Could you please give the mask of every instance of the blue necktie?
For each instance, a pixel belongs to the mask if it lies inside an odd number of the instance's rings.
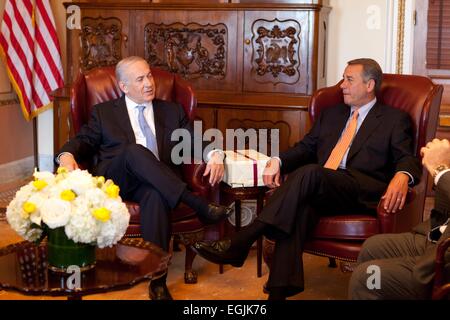
[[[159,160],[158,150],[157,143],[155,135],[149,126],[144,116],[144,109],[147,107],[144,105],[138,105],[137,107],[139,111],[138,120],[141,130],[143,133],[146,139],[147,147],[156,157]]]

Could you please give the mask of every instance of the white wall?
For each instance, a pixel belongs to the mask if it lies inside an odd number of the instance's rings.
[[[389,69],[389,58],[386,51],[391,51],[389,46],[390,40],[388,32],[388,25],[390,10],[393,1],[389,0],[330,0],[330,5],[332,8],[329,19],[329,38],[327,72],[327,86],[333,85],[341,79],[343,71],[347,65],[347,61],[357,58],[365,57],[374,59],[378,61],[383,70]]]

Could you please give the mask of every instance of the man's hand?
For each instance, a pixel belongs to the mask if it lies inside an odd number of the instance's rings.
[[[406,200],[406,196],[408,191],[408,186],[409,176],[406,174],[401,172],[397,172],[389,184],[386,193],[382,197],[384,200],[384,208],[388,213],[392,212],[394,213],[398,210],[404,209],[403,208]]]
[[[280,163],[278,159],[272,158],[266,164],[266,166],[263,172],[263,181],[266,186],[270,188],[275,188],[280,186]]]
[[[446,139],[441,140],[437,139],[433,139],[432,142],[427,143],[425,147],[421,148],[420,152],[422,156],[422,163],[433,177],[435,174],[435,170],[438,166],[443,165],[450,167],[450,142]]]
[[[64,153],[59,157],[60,167],[63,167],[70,171],[77,169],[78,169],[78,165],[74,158],[72,154],[68,153]]]
[[[205,171],[203,175],[204,176],[210,175],[209,179],[209,183],[213,186],[217,183],[218,183],[223,179],[224,173],[223,155],[219,152],[218,153],[217,151],[212,153],[211,157],[207,164]]]

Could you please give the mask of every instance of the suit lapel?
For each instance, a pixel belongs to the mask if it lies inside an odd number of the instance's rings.
[[[124,131],[129,142],[130,143],[135,143],[136,141],[133,129],[131,125],[131,123],[126,105],[125,99],[125,95],[124,95],[114,103],[114,114],[116,118],[117,123],[119,123],[120,128]]]
[[[380,125],[382,118],[382,113],[380,112],[380,108],[377,102],[369,112],[364,120],[364,121],[357,133],[351,146],[347,158],[347,164],[351,158],[359,151],[364,143],[375,129]]]
[[[161,158],[163,151],[165,134],[164,117],[163,107],[164,107],[160,100],[155,99],[152,103],[153,105],[154,120],[155,124],[156,137],[158,148],[158,152]]]

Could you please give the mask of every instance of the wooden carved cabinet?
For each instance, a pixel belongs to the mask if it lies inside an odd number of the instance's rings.
[[[143,57],[152,65],[180,74],[192,84],[197,95],[199,105],[197,118],[202,121],[203,129],[218,128],[225,134],[225,129],[279,129],[281,152],[302,138],[309,126],[306,110],[311,93],[325,84],[326,40],[329,8],[328,1],[315,0],[293,1],[197,1],[191,5],[183,1],[160,1],[73,2],[65,4],[79,6],[81,14],[81,30],[67,30],[68,72],[69,83],[73,81],[79,71],[85,72],[97,66],[113,65],[127,55],[138,55]]]
[[[81,25],[81,29],[76,29],[68,30],[67,37],[69,81],[72,82],[78,73],[79,70],[88,71],[96,67],[114,65],[124,57],[128,56],[131,52],[128,43],[128,34],[130,33],[129,20],[130,12],[125,10],[117,9],[100,12],[96,9],[90,8],[82,11]]]
[[[249,11],[245,13],[244,30],[244,58],[243,87],[244,91],[253,92],[296,93],[307,94],[309,73],[307,69],[308,43],[301,35],[308,34],[309,27],[307,20],[310,12],[304,11],[287,12],[257,11]]]

